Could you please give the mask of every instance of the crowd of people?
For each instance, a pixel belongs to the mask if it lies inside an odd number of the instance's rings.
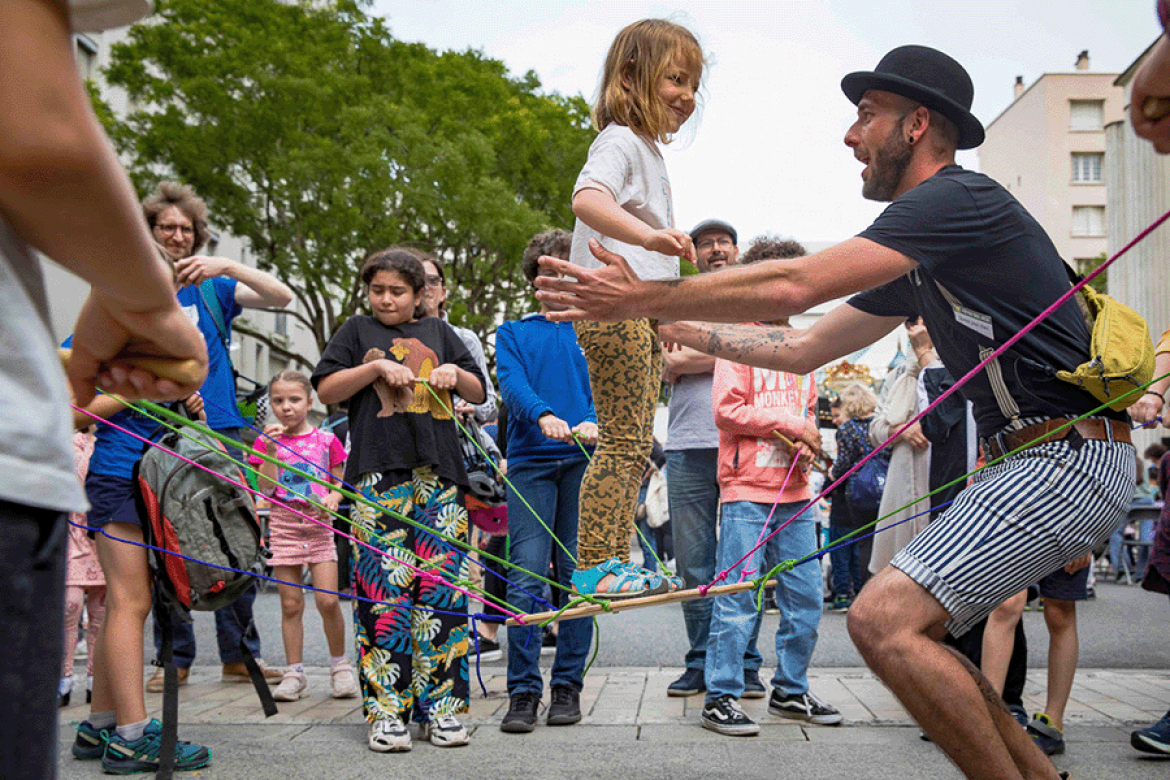
[[[1076,366],[1089,356],[1090,330],[1073,302],[1057,308],[1006,353],[1000,347],[1068,289],[1064,265],[1040,227],[999,184],[954,165],[954,152],[982,143],[968,73],[948,55],[920,45],[895,48],[873,70],[846,75],[841,88],[859,112],[844,141],[865,166],[863,196],[892,204],[859,237],[810,256],[797,243],[762,237],[740,258],[736,229],[720,219],[677,230],[660,148],[691,118],[706,58],[693,34],[671,21],[642,20],[620,31],[606,59],[594,121],[599,132],[573,191],[577,228],[534,236],[522,261],[541,311],[500,326],[495,342],[507,473],[508,569],[502,604],[525,614],[555,607],[565,594],[610,600],[696,588],[706,597],[681,608],[690,646],[669,696],[704,695],[701,726],[732,737],[759,733],[738,700],[769,697],[769,712],[819,726],[841,723],[841,713],[811,692],[807,674],[824,602],[810,483],[817,468],[843,483],[831,494],[832,608],[846,611],[850,634],[867,663],[967,777],[1058,777],[1048,755],[1063,751],[1063,715],[1076,665],[1076,601],[1086,598],[1090,556],[1116,532],[1147,469],[1136,465],[1129,427],[1160,421],[1170,377],[1153,382],[1126,416],[1072,385],[1045,381],[1044,366]],[[53,777],[56,707],[73,696],[72,645],[83,604],[88,617],[87,717],[78,726],[71,754],[119,774],[159,768],[163,725],[147,717],[144,690],[163,687],[161,674],[144,681],[142,645],[153,597],[133,470],[143,445],[158,423],[113,396],[175,400],[257,469],[259,490],[271,500],[269,549],[280,592],[285,668],[262,665],[251,590],[215,614],[223,681],[265,680],[283,702],[310,695],[303,662],[303,567],[310,569],[331,660],[330,695],[361,698],[373,752],[411,750],[413,721],[435,747],[468,745],[469,649],[483,642],[467,619],[471,483],[460,438],[460,419],[492,420],[498,401],[477,336],[445,322],[446,281],[440,259],[410,246],[372,251],[356,274],[370,313],[351,316],[333,335],[310,376],[288,370],[268,379],[273,422],[246,446],[230,357],[231,323],[244,309],[287,307],[292,290],[270,274],[226,258],[197,254],[208,238],[206,207],[191,188],[166,181],[140,205],[103,136],[72,63],[71,30],[123,25],[144,13],[141,2],[88,4],[25,0],[0,6],[0,237],[5,365],[2,465],[4,666],[22,671],[0,691],[4,777]],[[837,461],[825,466],[813,371],[904,325],[913,351],[878,396],[861,385],[844,388],[834,409]],[[670,428],[664,454],[677,576],[656,560],[630,561],[638,490],[652,456],[654,410],[664,381],[670,389]],[[73,452],[68,398],[46,319],[35,246],[93,283],[72,338]],[[1019,611],[1030,587],[1043,597],[1051,647],[1047,708],[1032,718],[1009,705],[1022,647]],[[509,626],[505,732],[532,732],[543,700],[542,633],[533,625]],[[578,618],[558,624],[545,724],[577,724],[592,623]],[[772,593],[779,616],[770,693],[760,677],[760,613],[749,593],[706,590],[811,558],[779,575]],[[1164,36],[1134,80],[1134,127],[1163,151],[1170,121],[1156,121],[1144,98],[1170,95],[1170,46]],[[189,624],[154,605],[157,645],[172,646],[179,685],[187,681],[196,646]],[[1170,593],[1170,519],[1164,513],[1153,537],[1142,587]],[[342,576],[332,529],[345,483],[363,498],[350,508],[351,560]],[[314,393],[323,405],[347,404],[345,439],[309,423]],[[1131,738],[1140,751],[1170,753],[1170,714]],[[793,329],[788,317],[845,294],[853,296],[807,329]],[[197,769],[212,761],[208,747],[178,741],[174,768]],[[344,579],[353,598],[355,664],[348,656],[338,591]],[[877,518],[906,523],[869,544],[853,542]],[[143,355],[183,362],[184,375],[141,367]],[[1155,376],[1170,373],[1170,330],[1157,346]],[[946,403],[955,379],[991,363]],[[1170,455],[1155,470],[1162,496],[1170,480]],[[679,280],[679,257],[695,262],[701,274]],[[934,490],[926,511],[904,507]],[[987,466],[970,479],[978,446]],[[896,431],[889,459],[876,451]]]

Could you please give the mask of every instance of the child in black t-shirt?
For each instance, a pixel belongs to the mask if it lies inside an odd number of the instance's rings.
[[[425,281],[423,266],[413,251],[393,248],[373,254],[360,272],[374,316],[357,315],[346,321],[329,342],[311,379],[324,403],[349,399],[350,451],[345,477],[367,497],[389,509],[384,513],[362,503],[353,507],[353,535],[361,542],[354,547],[355,630],[359,653],[359,676],[369,730],[369,749],[379,752],[408,751],[412,743],[406,723],[411,717],[424,724],[423,736],[439,747],[467,744],[468,733],[454,716],[469,707],[466,596],[444,583],[464,578],[464,557],[451,545],[398,519],[405,515],[433,532],[467,542],[468,526],[464,497],[467,481],[451,410],[451,392],[475,404],[484,400],[483,377],[455,331],[438,318],[416,319]]]

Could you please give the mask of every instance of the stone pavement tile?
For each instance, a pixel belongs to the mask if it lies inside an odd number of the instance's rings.
[[[831,727],[808,725],[803,727],[803,731],[808,741],[814,744],[833,745],[854,745],[858,744],[899,746],[920,743],[920,732],[917,726],[890,726],[874,727],[870,726],[852,727],[847,725]]]
[[[550,727],[540,721],[533,732],[526,734],[515,734],[502,732],[496,726],[484,726],[476,729],[473,744],[488,747],[504,744],[519,750],[539,750],[543,744],[578,743],[587,739],[590,743],[617,744],[621,743],[632,744],[638,740],[638,727],[634,725],[596,725],[583,728],[584,723],[571,726],[556,726]]]
[[[756,741],[781,742],[803,742],[807,741],[800,727],[783,724],[761,724],[760,734],[756,737],[733,737],[716,733],[702,727],[699,722],[670,725],[664,724],[644,725],[640,727],[639,742],[702,744],[703,743],[721,744],[728,743],[734,749],[737,744]]]
[[[657,696],[647,693],[641,699],[638,712],[638,723],[667,723],[677,721],[685,717],[686,704],[681,698],[673,697],[668,697],[663,693]]]

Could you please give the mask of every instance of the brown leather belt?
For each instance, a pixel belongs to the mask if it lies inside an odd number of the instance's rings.
[[[984,453],[988,460],[994,460],[1025,445],[1029,447],[1064,439],[1068,436],[1070,431],[1075,429],[1084,440],[1108,440],[1131,443],[1130,426],[1123,421],[1095,418],[1081,420],[1061,430],[1055,430],[1069,423],[1069,418],[1054,418],[1013,431],[1000,433],[994,437],[983,440]],[[1056,431],[1048,435],[1044,435],[1050,431]]]

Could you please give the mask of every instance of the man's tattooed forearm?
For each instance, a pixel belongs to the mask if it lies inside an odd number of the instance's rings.
[[[788,346],[788,330],[775,327],[769,327],[733,325],[734,326],[709,326],[704,345],[704,352],[734,361],[757,365],[759,361],[779,356],[781,348]]]

